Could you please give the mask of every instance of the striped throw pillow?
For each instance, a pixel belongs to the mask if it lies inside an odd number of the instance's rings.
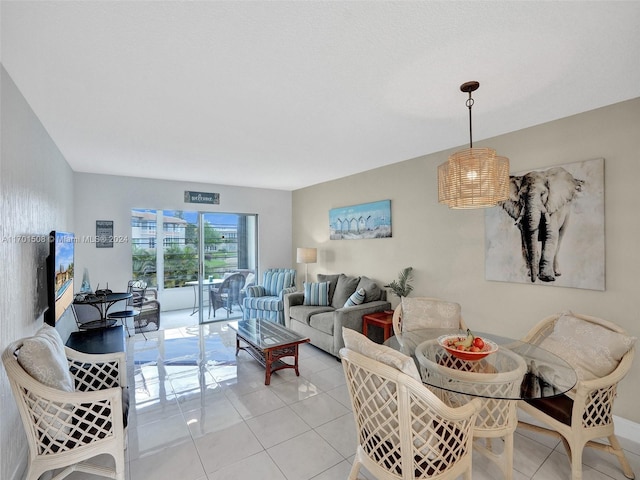
[[[359,305],[363,303],[365,299],[365,292],[364,288],[359,288],[361,289],[356,290],[347,300],[344,305],[345,308]]]
[[[303,304],[311,306],[328,306],[329,304],[328,294],[329,290],[329,282],[309,283],[304,282],[304,300]]]

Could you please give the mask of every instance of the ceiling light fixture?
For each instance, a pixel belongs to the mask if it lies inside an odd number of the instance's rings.
[[[454,209],[467,209],[491,207],[508,198],[509,188],[509,158],[496,156],[496,151],[491,148],[473,148],[471,110],[473,105],[472,92],[479,88],[479,81],[469,81],[460,86],[461,91],[470,94],[466,104],[469,110],[469,124],[470,144],[469,148],[452,154],[447,161],[438,166],[438,201]]]

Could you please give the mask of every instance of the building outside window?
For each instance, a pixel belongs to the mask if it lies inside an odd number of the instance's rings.
[[[199,258],[203,263],[203,278],[223,278],[225,273],[240,270],[250,270],[255,272],[257,245],[257,216],[249,214],[212,213],[192,211],[143,209],[133,209],[131,213],[132,263],[133,267],[132,278],[145,280],[149,286],[167,289],[181,287],[198,280]],[[200,252],[200,224],[204,229],[202,250]]]

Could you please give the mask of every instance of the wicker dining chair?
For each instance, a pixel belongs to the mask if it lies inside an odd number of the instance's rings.
[[[628,335],[622,328],[610,321],[585,315],[566,312],[555,314],[544,319],[532,328],[523,340],[549,350],[569,363],[578,373],[578,383],[569,393],[548,399],[540,399],[521,401],[518,406],[535,420],[544,423],[544,427],[521,420],[518,426],[534,431],[555,436],[561,439],[568,454],[571,464],[572,480],[580,480],[582,476],[582,457],[584,446],[591,447],[616,455],[626,477],[632,480],[635,476],[614,431],[613,406],[618,384],[631,368],[635,350],[633,346],[636,339]],[[608,443],[594,440],[599,438],[606,438]]]
[[[431,345],[437,344],[438,340],[430,340],[418,345],[415,352],[420,368],[420,373],[424,381],[436,380],[436,384],[447,384],[452,390],[430,388],[445,404],[455,407],[465,404],[478,397],[482,404],[474,428],[474,449],[496,464],[500,469],[505,480],[511,480],[513,476],[514,433],[518,425],[517,410],[518,403],[516,399],[528,367],[522,357],[506,349],[502,350],[500,360],[502,373],[495,373],[494,369],[486,365],[483,361],[471,362],[459,359],[443,351],[442,357],[437,366],[425,357],[425,349]],[[498,453],[493,442],[497,437],[503,440],[502,452]],[[456,387],[465,391],[474,392],[474,396],[455,392]],[[444,378],[435,379],[436,375]]]
[[[400,303],[395,309],[392,320],[394,335],[398,336],[404,331],[408,331],[423,328],[458,328],[465,331],[467,327],[462,317],[460,304],[436,298],[426,297],[403,297]]]
[[[47,471],[62,469],[54,478],[61,479],[76,471],[121,480],[125,480],[125,426],[127,398],[125,356],[124,352],[99,355],[84,354],[65,347],[54,327],[45,326],[33,337],[25,338],[9,344],[1,355],[25,430],[29,449],[29,462],[25,480],[36,480]],[[107,454],[113,457],[115,464],[113,468],[91,464],[85,461],[101,454]]]
[[[421,383],[413,359],[384,346],[375,344],[357,332],[344,329],[346,347],[339,350],[350,396],[357,430],[358,447],[348,480],[356,480],[362,465],[379,480],[454,479],[462,475],[465,480],[471,480],[472,444],[473,428],[480,404],[475,401],[457,408],[448,407]],[[354,344],[348,339],[348,335],[363,337],[358,342],[374,344],[367,347],[374,354],[366,355],[350,348]],[[395,364],[399,355],[407,358],[400,362],[413,368],[416,377],[403,372]]]

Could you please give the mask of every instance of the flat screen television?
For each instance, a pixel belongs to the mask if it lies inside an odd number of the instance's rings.
[[[45,314],[45,321],[50,325],[54,326],[66,310],[72,304],[74,297],[74,255],[75,237],[73,233],[57,231],[51,231],[49,238],[49,255],[47,261],[48,309]]]

